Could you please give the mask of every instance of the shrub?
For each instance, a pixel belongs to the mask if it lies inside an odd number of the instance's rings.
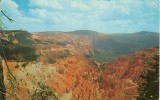
[[[56,62],[56,60],[54,59],[48,59],[48,63],[51,64],[57,63]]]
[[[30,99],[33,100],[59,100],[56,94],[47,86],[42,82],[38,82],[38,88],[37,86],[36,91],[35,89],[31,95],[30,94]]]
[[[17,63],[15,66],[15,68],[19,68],[20,67]]]

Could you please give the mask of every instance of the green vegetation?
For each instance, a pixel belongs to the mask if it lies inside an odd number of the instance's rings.
[[[30,61],[38,59],[37,58],[37,57],[36,53],[35,48],[31,47],[28,47],[20,45],[13,45],[9,47],[9,45],[4,45],[6,46],[3,46],[5,53],[5,55],[7,59],[8,60],[23,61]],[[0,53],[2,56],[3,57],[4,56],[2,51],[0,51]]]
[[[22,67],[24,67],[25,68],[29,62],[24,62],[22,65]]]
[[[6,98],[6,94],[7,92],[11,95],[14,96],[16,100],[19,100],[15,92],[15,88],[19,87],[18,86],[17,81],[16,83],[16,79],[15,77],[10,70],[8,64],[6,62],[7,59],[6,58],[3,46],[4,46],[3,42],[1,38],[4,38],[5,36],[5,34],[3,34],[3,30],[2,32],[4,26],[5,26],[3,23],[2,17],[0,17],[0,24],[1,22],[0,28],[2,37],[0,37],[0,44],[1,48],[0,52],[1,50],[0,57],[0,100],[6,100],[7,96]],[[1,58],[2,56],[6,64],[7,68],[7,78],[9,82],[9,88],[13,89],[11,91],[6,91],[5,82],[4,83],[4,78],[3,73],[4,75],[3,71],[3,67],[1,63],[2,59]],[[14,20],[8,16],[1,10],[1,13],[12,23]]]
[[[71,55],[70,51],[67,49],[65,49],[61,55],[58,56],[62,59]]]
[[[159,55],[157,54],[153,56],[147,63],[147,66],[151,69],[149,70],[141,75],[141,76],[144,80],[145,82],[142,84],[140,84],[139,91],[139,97],[136,98],[139,100],[158,100],[159,98]]]
[[[30,94],[30,99],[33,100],[59,100],[59,99],[56,94],[55,94],[53,90],[52,90],[47,86],[43,83],[42,82],[38,82],[38,88],[37,86],[36,91],[35,89],[31,95]]]
[[[99,70],[105,70],[106,66],[105,63],[103,64],[101,64],[99,68],[101,69]]]
[[[55,43],[56,45],[65,46],[69,43],[67,42],[63,41],[65,42],[57,42]]]
[[[34,42],[31,38],[31,34],[26,31],[22,30],[10,30],[12,31],[8,30],[3,30],[1,34],[3,34],[5,37],[5,34],[8,34],[9,43],[10,41],[12,43],[14,39],[17,39],[20,45],[21,45],[31,46]]]
[[[15,68],[19,68],[20,67],[17,63],[15,66]]]
[[[19,32],[18,30],[14,36],[14,38],[18,40],[20,44],[21,44],[25,45],[30,46],[34,43],[32,39],[31,38],[31,34],[26,31],[24,31],[20,30]]]
[[[47,41],[43,41],[40,43],[45,45],[49,44]]]
[[[104,50],[94,50],[94,52],[90,52],[89,54],[90,55],[86,57],[92,57],[97,61],[101,63],[103,63],[107,61],[111,61],[113,58],[112,54],[108,51],[108,52]]]
[[[54,59],[48,59],[48,63],[51,64],[57,63],[56,62],[56,60]]]
[[[35,60],[37,59],[36,50],[34,46],[33,48],[33,43],[34,43],[32,39],[31,38],[31,34],[26,31],[19,30],[21,31],[16,30],[14,31],[4,31],[5,34],[9,34],[8,37],[8,41],[3,39],[1,39],[1,40],[3,44],[3,46],[2,46],[5,54],[4,56],[3,52],[1,49],[0,51],[0,55],[2,55],[2,57],[6,56],[4,57],[8,60],[23,61],[30,61]],[[14,39],[17,39],[18,40],[18,44],[16,44],[12,43]]]

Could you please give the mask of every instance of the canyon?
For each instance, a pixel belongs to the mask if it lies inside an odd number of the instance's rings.
[[[52,90],[57,97],[61,100],[136,100],[139,95],[138,88],[144,83],[144,79],[141,76],[143,73],[151,69],[147,64],[154,55],[158,55],[159,48],[159,34],[150,32],[141,32],[126,34],[106,34],[88,30],[80,30],[69,32],[36,32],[30,33],[26,31],[17,30],[15,31],[6,31],[5,34],[0,34],[3,47],[5,51],[6,59],[2,61],[4,80],[5,83],[7,100],[26,100],[30,100],[32,95],[36,89],[39,89],[39,83],[43,84],[48,88]],[[15,78],[9,78],[8,66],[11,72]],[[4,59],[2,50],[0,53]],[[54,100],[53,98],[48,100]]]

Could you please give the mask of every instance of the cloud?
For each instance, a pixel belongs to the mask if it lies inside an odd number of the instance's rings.
[[[42,0],[29,0],[29,4],[30,6],[44,8],[45,7],[46,8],[50,8],[59,9],[63,9],[63,7],[59,2],[58,0],[44,0],[46,1]]]
[[[36,8],[37,9],[29,9],[29,11],[32,15],[43,19],[43,18],[47,18],[49,16],[47,16],[49,12],[48,11],[44,9],[40,9]]]
[[[1,2],[2,8],[6,10],[7,14],[8,14],[15,19],[15,21],[14,26],[9,25],[13,28],[11,29],[17,28],[21,28],[26,29],[30,31],[46,31],[50,30],[63,31],[67,31],[79,29],[90,29],[98,31],[109,32],[123,32],[147,30],[150,31],[157,31],[159,27],[158,25],[159,17],[159,9],[155,4],[155,3],[150,0],[108,0],[110,1],[102,0],[48,0],[35,0],[29,0],[29,7],[27,11],[28,12],[23,13],[22,14],[23,10],[19,10],[19,6],[20,4],[11,0],[1,0],[4,2]],[[10,23],[6,22],[7,26]]]
[[[79,3],[75,0],[76,1],[72,1],[70,5],[70,6],[72,9],[85,11],[86,10],[90,10],[90,7],[86,4],[83,2],[79,2]]]
[[[12,0],[2,0],[0,3],[0,8],[1,6],[0,10],[3,10],[3,12],[6,12],[4,13],[15,21],[12,23],[10,23],[8,19],[6,17],[2,16],[3,20],[2,18],[4,24],[6,25],[4,26],[8,28],[6,29],[26,29],[30,30],[32,26],[31,27],[31,23],[33,26],[33,23],[39,24],[42,23],[42,20],[41,20],[37,18],[29,17],[22,14],[22,11],[19,10],[19,5]],[[26,28],[25,26],[30,26],[30,28]]]
[[[14,16],[18,16],[22,14],[18,11],[18,7],[19,7],[14,1],[10,0],[2,0],[0,3],[0,10],[4,10],[2,11],[7,12],[8,15],[9,13],[9,16],[13,15]]]

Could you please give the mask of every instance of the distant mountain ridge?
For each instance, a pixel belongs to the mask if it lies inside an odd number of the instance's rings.
[[[105,53],[103,52],[101,52],[98,54],[103,53],[100,55],[105,55],[104,59],[100,61],[99,59],[102,59],[98,57],[99,58],[95,57],[95,58],[101,62],[109,61],[121,55],[127,55],[132,53],[138,50],[145,49],[143,48],[159,47],[159,33],[150,32],[142,31],[143,32],[139,32],[127,34],[123,33],[125,34],[106,34],[106,38],[100,38],[100,39],[98,38],[94,39],[93,44],[95,48],[100,50],[105,51]],[[109,52],[108,57],[106,56],[106,52],[107,52]]]
[[[68,33],[81,34],[91,34],[89,35],[94,34],[103,34],[101,33],[108,35],[114,34],[112,35],[117,34],[153,34],[151,33],[156,34],[160,34],[157,32],[143,31],[136,32],[126,33],[110,33],[106,32],[108,33],[104,32],[100,32],[92,30],[77,30],[73,31],[68,31],[64,33]],[[64,32],[62,31],[54,31],[57,32]]]
[[[95,31],[89,30],[76,30],[74,31],[65,32],[67,33],[78,34],[85,35],[93,35],[98,34],[100,33]]]
[[[58,34],[58,33],[70,35],[70,39],[71,38],[76,35],[80,37],[84,36],[86,39],[88,36],[88,40],[91,40],[94,48],[94,51],[91,51],[90,56],[96,59],[96,61],[101,62],[110,61],[119,56],[123,55],[127,55],[132,53],[138,50],[145,49],[143,48],[159,47],[159,33],[153,32],[142,31],[133,33],[126,33],[108,34],[102,33],[90,30],[74,30],[76,31],[64,32],[43,32],[43,34],[50,36],[49,34],[54,33]],[[65,36],[61,36],[64,38],[65,38]]]
[[[160,34],[157,32],[143,31],[136,32],[126,33],[112,33],[100,32],[92,30],[75,30],[73,31],[47,31],[35,32],[32,33],[65,33],[78,34],[87,35],[100,34],[112,35],[116,35],[127,34],[153,34],[151,33],[156,34]],[[20,31],[18,30],[8,30],[11,31]]]
[[[57,31],[39,32],[34,32],[33,34],[40,36],[43,40],[44,37],[48,38],[52,38],[53,37],[56,42],[54,43],[59,43],[61,42],[58,42],[61,38],[65,43],[66,46],[68,41],[68,43],[72,43],[71,42],[74,44],[79,41],[80,42],[85,42],[83,41],[89,42],[90,47],[94,50],[92,51],[88,51],[86,52],[90,52],[89,55],[99,62],[103,62],[110,61],[119,56],[123,55],[127,55],[132,53],[138,50],[145,49],[143,48],[159,47],[159,33],[154,32],[150,32],[144,31],[134,33],[126,34],[127,33],[121,34],[108,34],[100,33],[95,31],[89,30],[78,30],[74,31],[66,32]],[[22,44],[26,45],[30,42],[25,43],[25,41],[29,41],[27,40],[34,41],[34,39],[32,39],[26,38],[29,37],[31,37],[32,34],[28,33],[25,31],[27,34],[20,34],[21,32],[23,33],[23,31],[21,30],[8,30],[10,31],[6,31],[6,33],[13,32],[18,34],[17,40],[18,38],[19,43],[24,43]],[[11,40],[9,41],[13,41],[12,37]],[[75,44],[77,45],[79,45],[80,44]],[[61,44],[65,44],[63,43],[61,43]],[[27,37],[26,36],[24,35],[27,35]],[[10,34],[9,36],[11,36]]]

